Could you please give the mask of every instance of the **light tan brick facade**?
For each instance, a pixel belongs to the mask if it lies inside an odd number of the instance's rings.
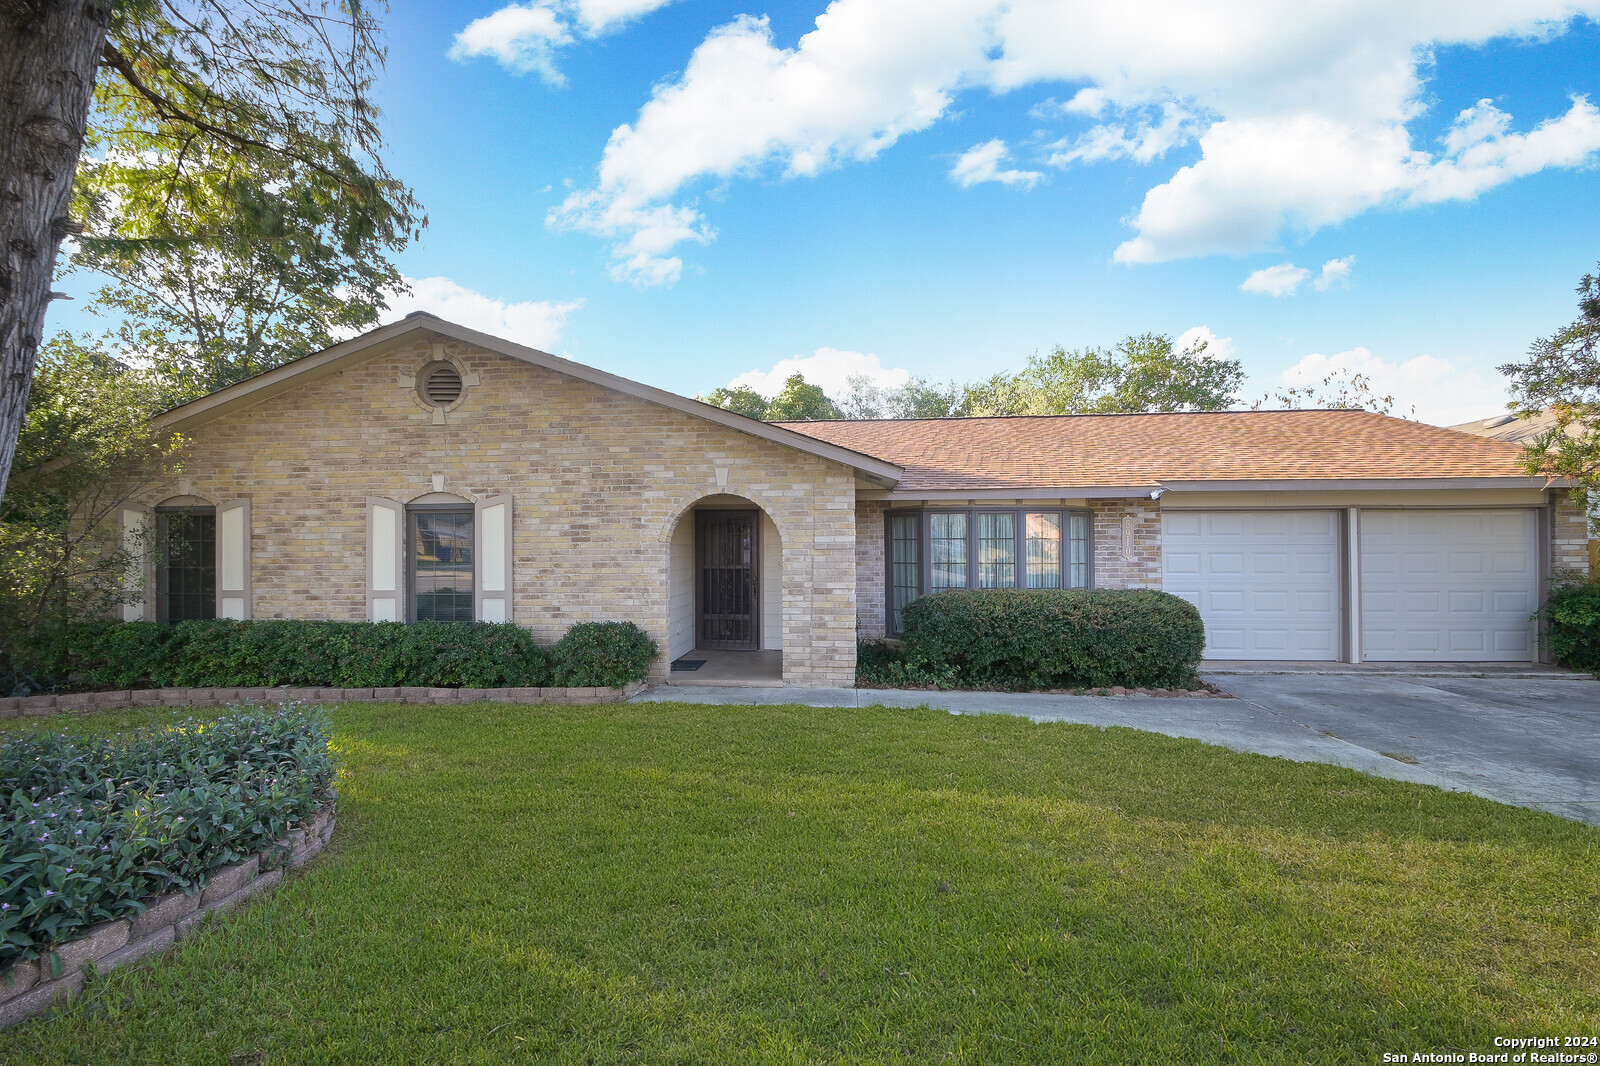
[[[1113,499],[1088,501],[1094,516],[1094,585],[1100,588],[1131,589],[1161,589],[1161,520],[1158,504],[1145,500]]]
[[[856,551],[857,573],[857,626],[860,636],[865,639],[881,639],[886,635],[887,549],[886,502],[865,500],[858,502]]]
[[[1591,559],[1588,517],[1567,491],[1552,492],[1552,570],[1556,575],[1569,574],[1587,575],[1590,571]]]
[[[576,621],[633,620],[667,650],[669,545],[675,530],[703,497],[728,493],[749,500],[769,515],[781,536],[783,676],[789,684],[853,684],[856,608],[855,474],[849,467],[522,361],[450,340],[443,350],[468,376],[466,397],[441,425],[403,381],[434,357],[430,342],[422,340],[196,427],[182,481],[137,501],[151,507],[182,490],[211,502],[250,499],[253,618],[366,618],[367,517],[364,501],[373,496],[407,502],[434,491],[434,475],[444,475],[443,490],[472,499],[509,495],[513,502],[513,620],[552,642]]]

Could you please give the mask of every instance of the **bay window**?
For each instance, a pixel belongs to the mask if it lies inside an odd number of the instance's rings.
[[[1057,508],[976,508],[890,511],[887,526],[890,592],[887,625],[890,634],[898,634],[904,607],[923,594],[959,588],[1091,588],[1091,514]]]

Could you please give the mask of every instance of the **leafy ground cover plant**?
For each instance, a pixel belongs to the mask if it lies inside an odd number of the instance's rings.
[[[906,607],[902,624],[905,670],[949,673],[958,686],[1021,689],[1123,686],[1130,687],[1181,687],[1193,685],[1206,638],[1198,609],[1178,596],[1152,590],[1104,590],[992,589],[947,591],[919,599]]]
[[[334,798],[334,765],[323,715],[288,703],[276,709],[244,709],[210,720],[188,719],[163,727],[95,738],[50,732],[12,735],[0,750],[0,969],[71,940],[96,922],[139,913],[146,898],[176,888],[192,893],[203,887],[214,870],[238,861],[277,840]]]

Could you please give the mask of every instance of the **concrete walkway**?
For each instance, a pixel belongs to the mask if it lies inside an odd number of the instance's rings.
[[[656,687],[633,700],[741,705],[797,704],[824,707],[928,707],[956,714],[1008,713],[1040,722],[1054,721],[1135,728],[1297,761],[1328,763],[1383,777],[1438,786],[1600,825],[1600,682],[1562,671],[1537,676],[1436,676],[1390,671],[1383,673],[1211,673],[1205,678],[1239,698],[1148,697],[809,688]]]

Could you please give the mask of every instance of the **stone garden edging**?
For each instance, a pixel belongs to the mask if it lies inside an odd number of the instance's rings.
[[[90,968],[101,974],[169,948],[198,930],[207,915],[228,910],[254,895],[278,885],[287,869],[298,869],[313,859],[330,840],[336,821],[332,806],[320,809],[308,828],[291,830],[287,836],[241,862],[215,870],[203,888],[193,897],[178,889],[147,901],[147,909],[135,917],[102,922],[88,928],[84,936],[63,944],[41,958],[16,962],[8,973],[0,974],[0,1027],[10,1026],[64,1003],[83,989]]]
[[[53,715],[62,712],[152,706],[215,706],[236,703],[300,700],[310,702],[394,702],[418,704],[447,704],[482,701],[534,704],[576,704],[608,702],[630,698],[649,686],[642,680],[618,687],[562,687],[474,688],[414,687],[362,688],[298,687],[207,688],[164,688],[0,698],[0,718]]]

